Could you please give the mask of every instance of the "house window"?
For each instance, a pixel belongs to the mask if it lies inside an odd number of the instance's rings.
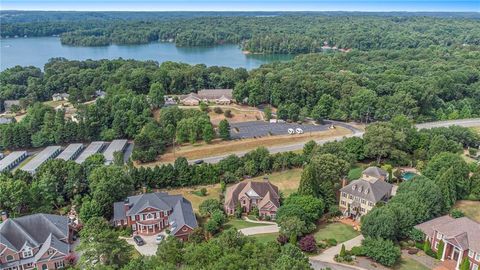
[[[444,236],[440,233],[437,233],[437,239],[442,239],[443,237]]]
[[[31,248],[27,247],[23,252],[23,257],[26,258],[31,257],[33,256],[33,252],[32,252]]]
[[[63,261],[62,261],[55,262],[55,268],[64,268],[64,262]]]
[[[6,257],[6,261],[9,262],[14,260],[14,257],[11,255],[7,255]]]
[[[346,198],[347,196],[347,194],[342,192],[342,197]]]
[[[137,228],[136,229],[136,224],[132,224],[132,229],[134,232]]]
[[[477,251],[475,258],[475,260],[480,261],[480,253],[478,252]]]
[[[474,251],[473,250],[469,250],[468,255],[468,257],[473,258],[474,256]]]
[[[53,249],[49,249],[47,252],[47,255],[51,255],[55,252],[54,251]]]
[[[349,199],[353,199],[353,195],[349,195]]]
[[[342,203],[340,204],[345,206],[346,204],[347,203],[343,200],[340,202]]]
[[[436,242],[435,245],[435,250],[439,250],[438,249],[439,242]]]
[[[148,214],[147,214],[145,219],[148,220],[154,219],[154,215],[150,213]]]
[[[368,202],[368,205],[372,207],[373,205],[373,203],[372,202]]]
[[[366,200],[362,199],[361,202],[362,204],[366,204]]]
[[[472,269],[473,270],[478,270],[479,269],[477,264],[473,264]]]
[[[365,209],[364,208],[360,208],[361,210],[361,212],[365,212]]]

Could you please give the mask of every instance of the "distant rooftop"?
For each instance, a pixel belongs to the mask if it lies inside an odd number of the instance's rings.
[[[122,139],[120,140],[113,140],[107,148],[104,153],[105,161],[106,164],[110,164],[113,163],[114,159],[114,153],[117,152],[123,152],[128,142],[127,140]]]
[[[87,158],[102,151],[103,148],[105,144],[105,142],[101,141],[97,141],[90,143],[90,144],[80,155],[75,161],[76,162],[80,164],[84,162]]]
[[[70,160],[74,159],[77,154],[84,148],[83,144],[79,143],[75,143],[77,144],[70,144],[67,148],[66,147],[58,157],[57,155],[57,159]]]
[[[59,146],[48,146],[38,154],[24,166],[20,170],[26,171],[30,173],[35,173],[38,168],[44,163],[50,159],[55,157],[61,151],[61,147]]]
[[[16,151],[11,153],[4,158],[0,160],[0,172],[4,171],[6,169],[19,158],[23,156],[24,154],[26,157],[27,153],[26,151]]]

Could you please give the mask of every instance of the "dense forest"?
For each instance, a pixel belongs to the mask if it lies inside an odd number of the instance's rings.
[[[455,18],[438,16],[430,16],[397,14],[369,13],[275,13],[269,15],[253,13],[198,13],[161,13],[157,18],[151,14],[133,13],[98,13],[90,12],[81,19],[77,13],[60,13],[55,16],[48,14],[36,14],[37,20],[18,18],[14,16],[7,16],[2,26],[2,37],[25,36],[42,36],[61,35],[62,44],[81,46],[103,46],[111,44],[138,44],[159,41],[173,41],[178,46],[208,46],[226,43],[240,44],[244,50],[256,53],[275,53],[290,54],[320,52],[324,45],[363,50],[413,48],[424,48],[434,45],[450,46],[466,44],[473,45],[480,45],[480,21],[465,14]]]

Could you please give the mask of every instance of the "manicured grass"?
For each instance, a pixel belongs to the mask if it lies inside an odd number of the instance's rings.
[[[460,200],[459,202],[458,200],[454,207],[457,209],[461,210],[466,216],[478,222],[480,222],[480,201],[474,201]]]
[[[409,258],[404,258],[402,257],[397,264],[394,265],[393,269],[396,270],[428,270],[429,268],[414,260]]]
[[[192,206],[195,211],[198,212],[198,208],[200,204],[204,201],[208,199],[218,199],[219,197],[220,191],[220,187],[219,183],[214,185],[208,185],[195,187],[185,188],[179,188],[163,190],[173,195],[176,194],[180,194],[192,203]],[[207,195],[205,196],[199,196],[195,194],[198,191],[203,187],[207,189]]]
[[[238,229],[242,229],[246,228],[251,227],[265,226],[267,224],[255,223],[246,221],[242,219],[232,218],[231,217],[225,225],[225,229],[234,228]]]
[[[318,241],[325,239],[335,239],[339,243],[341,243],[351,239],[361,234],[357,231],[355,231],[351,226],[338,222],[333,223],[329,223],[321,224],[317,229],[314,234],[315,239]]]
[[[264,234],[260,234],[248,236],[254,238],[258,241],[263,243],[268,242],[276,241],[279,235],[279,233],[268,233]]]

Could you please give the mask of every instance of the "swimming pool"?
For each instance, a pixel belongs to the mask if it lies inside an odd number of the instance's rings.
[[[402,174],[402,178],[404,181],[408,181],[413,179],[416,175],[417,177],[417,174],[412,172],[406,172]]]

